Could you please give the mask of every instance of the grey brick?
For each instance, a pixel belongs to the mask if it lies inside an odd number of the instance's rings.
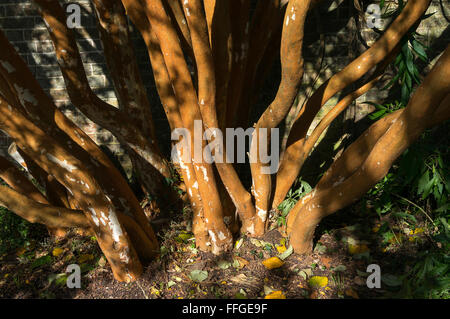
[[[6,17],[0,19],[0,26],[4,29],[16,29],[33,28],[35,24],[34,19],[33,17]]]

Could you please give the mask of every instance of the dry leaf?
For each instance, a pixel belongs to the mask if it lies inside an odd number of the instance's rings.
[[[272,257],[263,261],[262,263],[268,270],[273,269],[281,267],[284,263],[280,258],[276,257]]]
[[[234,256],[233,259],[239,263],[239,267],[236,267],[240,269],[241,269],[248,265],[249,264],[249,260],[248,262],[247,260],[243,258],[238,256]]]
[[[322,262],[326,268],[330,268],[330,264],[332,259],[328,257],[323,256],[321,257],[320,258]]]
[[[80,264],[86,262],[86,261],[94,259],[94,256],[91,254],[83,254],[79,256],[78,261]]]
[[[357,293],[357,291],[356,293],[353,289],[349,288],[345,290],[345,295],[349,296],[355,299],[359,299],[359,297]]]
[[[324,276],[314,276],[309,279],[309,285],[312,287],[323,287],[327,286],[328,282],[328,278]]]
[[[353,255],[358,254],[360,254],[369,251],[369,249],[367,245],[365,244],[349,244],[348,246],[348,250],[349,254]]]
[[[283,291],[274,291],[264,297],[264,299],[286,299],[286,296],[281,292]]]
[[[64,250],[61,248],[59,247],[57,247],[53,249],[52,254],[53,256],[57,257],[62,254]]]

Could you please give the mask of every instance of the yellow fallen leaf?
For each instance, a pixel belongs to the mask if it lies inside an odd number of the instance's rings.
[[[276,245],[276,248],[279,254],[281,254],[286,251],[286,246],[284,245]]]
[[[313,287],[323,287],[327,286],[328,282],[328,278],[324,276],[314,276],[309,279],[309,285]]]
[[[286,296],[281,292],[283,291],[274,291],[264,297],[264,299],[286,299]]]
[[[150,289],[150,293],[158,296],[160,295],[160,291],[154,287],[151,287]]]
[[[95,257],[91,254],[83,254],[79,256],[78,261],[79,263],[83,263],[89,260],[95,259],[93,258]]]
[[[53,256],[57,257],[63,253],[63,249],[59,247],[57,247],[53,249],[52,254]]]
[[[422,228],[415,228],[417,229],[413,230],[410,231],[410,235],[416,235],[424,232],[424,229]]]
[[[357,291],[356,293],[353,289],[349,288],[345,290],[345,295],[349,296],[355,299],[359,299],[359,297],[357,293]]]
[[[365,252],[369,251],[369,249],[367,245],[365,244],[349,244],[348,247],[348,251],[351,255],[364,253]]]
[[[281,267],[284,263],[280,258],[276,257],[272,257],[263,261],[262,263],[268,270],[273,269]]]

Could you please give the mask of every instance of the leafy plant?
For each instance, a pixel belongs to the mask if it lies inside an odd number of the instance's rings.
[[[0,207],[0,254],[4,254],[24,246],[29,245],[32,238],[39,234],[45,233],[45,228],[41,225],[36,224],[32,224],[15,214],[3,207]]]
[[[306,195],[311,192],[312,188],[307,182],[299,178],[294,185],[289,191],[286,196],[285,200],[279,204],[278,209],[281,213],[277,220],[277,223],[279,227],[286,224],[286,218],[289,212],[296,203],[300,199]]]
[[[406,106],[413,91],[414,84],[421,84],[421,78],[417,63],[417,59],[421,59],[424,63],[428,63],[429,59],[427,53],[428,47],[417,39],[419,35],[415,30],[419,24],[416,24],[402,39],[400,44],[401,46],[400,51],[396,57],[393,64],[396,74],[382,90],[390,88],[399,88],[400,92],[400,101],[383,105],[370,102],[366,102],[375,106],[376,110],[369,116],[372,120],[376,120],[398,109]],[[385,1],[380,1],[380,7],[383,11],[382,18],[396,18],[401,12],[405,5],[402,0],[398,0],[397,4],[390,2],[385,6]],[[423,15],[421,21],[426,19],[435,13]]]

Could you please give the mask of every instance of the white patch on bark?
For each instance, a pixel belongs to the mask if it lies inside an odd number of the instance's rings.
[[[120,242],[120,236],[123,236],[123,232],[120,224],[115,213],[113,211],[111,207],[109,210],[109,222],[108,224],[111,230],[114,241],[118,243]]]
[[[57,158],[51,154],[47,153],[46,156],[49,160],[57,164],[61,167],[71,172],[75,169],[77,169],[77,167],[68,163],[67,160],[64,160],[62,161]]]
[[[129,257],[127,253],[125,252],[121,252],[119,255],[120,258],[123,262],[128,263],[129,261]]]
[[[97,227],[99,227],[100,223],[99,224],[99,220],[96,215],[95,209],[91,207],[90,207],[87,209],[91,212],[91,216],[93,220]]]
[[[262,222],[265,222],[267,215],[267,211],[260,208],[256,206],[255,206],[258,211],[257,213]]]
[[[198,183],[196,180],[192,187],[196,189],[198,189]]]
[[[338,181],[337,181],[332,185],[333,187],[338,185],[342,183],[345,179],[345,177],[341,176],[340,176]]]
[[[203,173],[204,180],[207,182],[209,181],[209,179],[207,175],[207,171],[205,167],[202,166],[201,168]]]
[[[226,237],[221,230],[218,234],[219,241],[220,240],[224,240]]]

